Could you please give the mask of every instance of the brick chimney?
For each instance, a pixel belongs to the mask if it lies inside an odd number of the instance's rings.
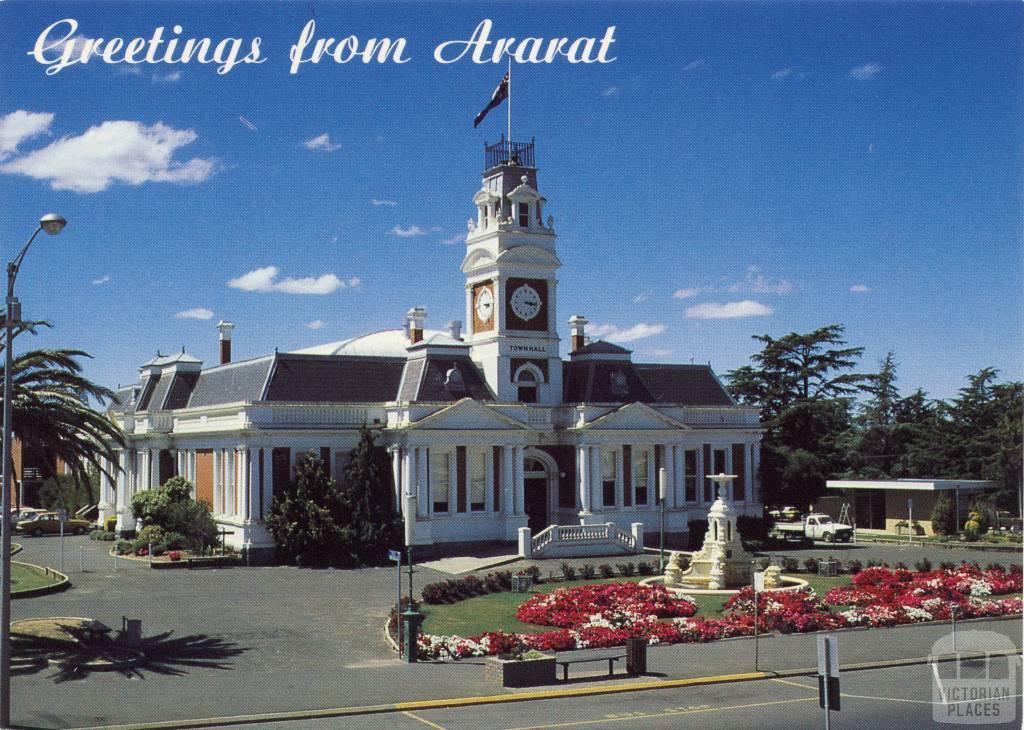
[[[585,327],[588,322],[586,318],[580,315],[574,315],[569,320],[571,339],[571,352],[575,352],[583,348],[587,343],[587,339],[585,335]]]
[[[236,325],[231,322],[222,320],[216,325],[219,332],[220,354],[220,364],[226,364],[231,362],[231,343],[232,331]]]
[[[424,324],[427,313],[425,307],[414,307],[407,312],[407,331],[410,344],[415,344],[423,340]]]

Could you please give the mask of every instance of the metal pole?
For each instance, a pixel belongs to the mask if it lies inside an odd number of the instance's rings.
[[[407,547],[408,555],[408,568],[409,590],[408,598],[409,602],[408,610],[413,612],[413,572],[412,547],[411,545]]]
[[[84,562],[84,546],[80,546],[80,572],[85,573]]]
[[[756,582],[754,582],[754,628],[755,650],[755,672],[759,671],[759,642],[758,619],[758,592]],[[752,570],[756,571],[756,561],[752,561]],[[752,580],[754,580],[754,576],[752,572]]]
[[[953,646],[953,650],[954,654],[958,652],[957,645],[956,618],[956,615],[958,611],[958,606],[952,606],[950,611],[952,623]]]
[[[824,692],[825,730],[830,730],[830,713],[829,690],[829,684],[830,676],[829,672],[830,662],[830,643],[825,640],[824,647],[824,661],[826,672],[824,676]]]
[[[2,540],[0,544],[0,727],[10,727],[10,664],[11,660],[10,633],[11,614],[10,609],[11,565],[11,515],[10,511],[12,480],[12,465],[11,461],[13,425],[12,414],[13,325],[17,306],[13,294],[14,281],[17,269],[13,262],[8,264],[6,311],[5,322],[5,365],[3,383],[3,481],[0,497],[2,504]]]
[[[64,574],[64,523],[63,518],[60,522],[60,559],[59,557],[60,572]]]
[[[507,90],[508,94],[507,103],[507,123],[508,131],[509,157],[510,163],[512,158],[512,135],[511,131],[512,127],[511,116],[511,90],[512,86],[511,79],[511,54],[508,57],[508,81]]]
[[[665,503],[667,488],[667,470],[663,467],[659,469],[658,489],[658,493],[660,504],[660,530],[659,553],[659,573],[664,574],[665,565],[664,553],[665,531]]]
[[[397,634],[398,638],[399,656],[401,658],[403,654],[402,642],[403,632],[401,613],[401,579],[402,557],[401,551],[398,551],[398,559],[396,562],[396,578],[397,592],[396,615]]]

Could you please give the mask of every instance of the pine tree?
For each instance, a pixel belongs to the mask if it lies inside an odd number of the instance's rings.
[[[399,546],[400,520],[393,507],[393,495],[389,462],[383,449],[376,446],[374,433],[364,426],[360,431],[359,443],[351,453],[350,460],[344,470],[340,499],[344,516],[342,527],[343,538],[349,561],[356,564],[382,564],[386,562],[388,550]]]
[[[266,524],[277,545],[279,558],[303,565],[325,565],[341,562],[344,555],[344,542],[342,530],[337,519],[342,510],[335,481],[329,478],[322,461],[311,452],[300,457],[295,467],[295,479],[284,486],[273,500]]]

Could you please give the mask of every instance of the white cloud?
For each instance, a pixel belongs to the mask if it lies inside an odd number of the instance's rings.
[[[751,264],[747,269],[744,281],[731,284],[727,290],[732,293],[747,292],[765,294],[787,295],[793,291],[794,287],[791,281],[783,279],[773,279],[764,275],[760,267]]]
[[[588,328],[588,335],[597,338],[603,338],[608,341],[625,343],[660,334],[664,332],[666,328],[661,324],[638,323],[626,329],[622,329],[615,325],[607,324],[596,325]]]
[[[0,159],[4,159],[15,153],[19,144],[28,139],[47,133],[54,117],[54,113],[34,112],[17,110],[0,118]]]
[[[182,77],[182,72],[179,70],[175,70],[162,75],[158,73],[154,73],[152,77],[153,83],[173,83],[179,81]]]
[[[361,279],[358,277],[352,276],[345,282],[349,288],[353,288],[358,287],[361,283]]]
[[[312,150],[328,152],[332,152],[340,149],[342,145],[331,142],[328,132],[307,140],[303,144],[307,149]]]
[[[442,239],[441,243],[444,245],[454,245],[460,243],[464,243],[466,239],[466,234],[462,233],[453,236],[449,238]]]
[[[411,225],[404,228],[399,225],[395,225],[391,231],[392,234],[402,238],[421,236],[426,234],[425,230],[416,225]]]
[[[601,92],[602,96],[607,97],[613,97],[619,95],[621,87],[613,85],[613,86],[608,87]]]
[[[207,320],[213,319],[214,312],[206,308],[198,307],[178,312],[173,316],[177,319],[184,319]]]
[[[385,206],[392,207],[398,205],[397,201],[392,200],[388,199],[372,199],[371,202],[373,206]]]
[[[0,165],[0,172],[22,174],[36,179],[49,181],[52,189],[88,193],[103,191],[115,181],[137,186],[147,182],[197,183],[204,181],[214,173],[216,166],[215,159],[194,158],[183,163],[172,159],[176,150],[195,141],[198,135],[192,130],[179,130],[160,123],[149,126],[134,121],[116,120],[91,127],[79,136],[63,137],[47,146],[12,159]]]
[[[728,319],[770,315],[775,312],[772,308],[758,302],[749,300],[721,303],[705,303],[692,306],[686,309],[685,316],[689,319]]]
[[[771,74],[771,80],[781,80],[786,78],[792,74],[792,69],[787,67],[787,68],[778,69]]]
[[[91,280],[93,285],[102,285],[107,283],[111,281],[111,276],[108,274],[99,278]]]
[[[654,348],[646,351],[646,355],[647,354],[659,357],[664,357],[669,356],[673,354],[673,350],[665,348]]]
[[[308,295],[327,295],[343,288],[358,286],[361,281],[355,276],[344,282],[333,273],[324,274],[318,277],[286,278],[278,280],[279,268],[275,266],[266,266],[251,271],[241,276],[228,281],[228,286],[244,291],[263,293],[272,292]]]
[[[306,327],[312,330],[318,330],[322,328],[327,324],[324,320],[317,319],[306,323]]]
[[[702,290],[699,288],[680,288],[673,293],[673,298],[682,299],[692,298],[700,294]]]
[[[684,66],[680,69],[685,72],[698,70],[706,66],[706,59],[701,58],[692,61]]]
[[[867,285],[860,283],[862,284],[857,284],[850,287],[849,291],[855,293],[865,293],[871,290],[869,288]]]
[[[632,302],[635,304],[646,302],[651,296],[647,293],[642,292],[633,297]]]
[[[869,63],[853,68],[849,73],[849,77],[862,81],[871,79],[875,76],[882,70],[882,66],[876,63]]]

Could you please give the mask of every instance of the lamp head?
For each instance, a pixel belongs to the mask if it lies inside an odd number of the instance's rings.
[[[67,223],[66,219],[53,213],[49,213],[41,217],[40,222],[40,226],[44,231],[50,235],[55,235],[61,232]]]

